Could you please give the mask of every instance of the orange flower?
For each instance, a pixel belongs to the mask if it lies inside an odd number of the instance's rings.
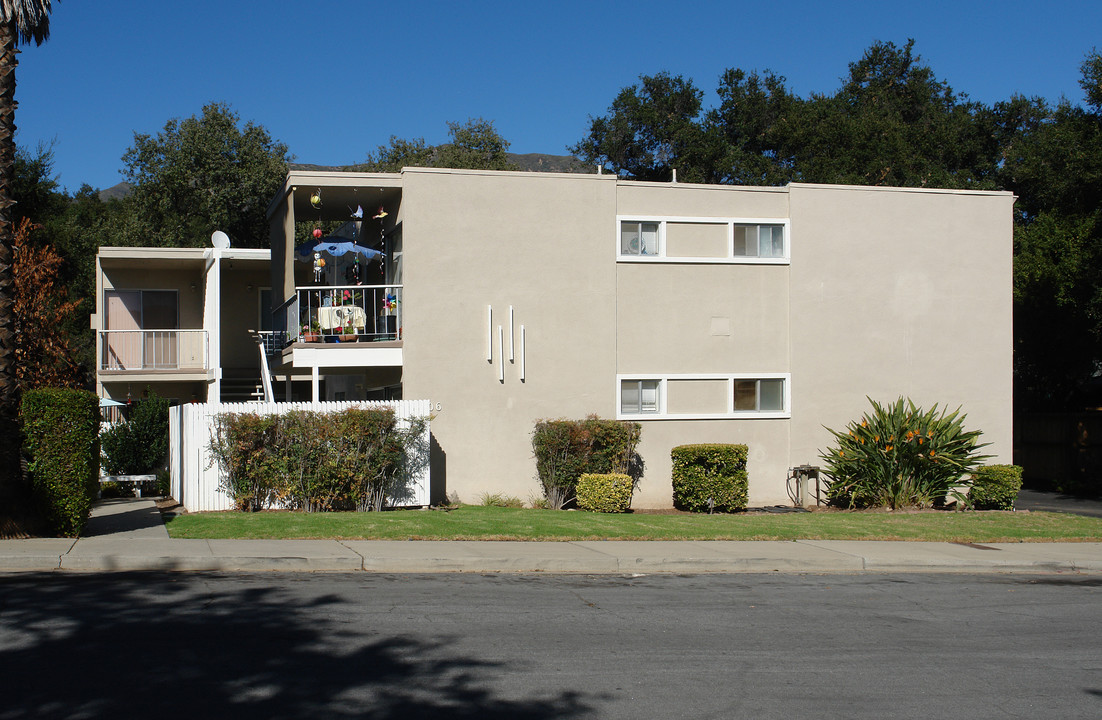
[[[932,450],[930,452],[930,457],[934,457],[936,451]]]
[[[889,444],[885,447],[885,451],[891,451],[893,447],[893,446]]]

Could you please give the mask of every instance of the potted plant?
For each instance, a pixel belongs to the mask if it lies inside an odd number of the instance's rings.
[[[315,320],[313,323],[302,325],[302,342],[319,342],[320,324]]]

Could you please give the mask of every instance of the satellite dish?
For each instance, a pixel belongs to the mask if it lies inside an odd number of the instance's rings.
[[[226,249],[231,247],[229,236],[224,231],[217,230],[212,233],[211,237],[212,247],[219,249]]]

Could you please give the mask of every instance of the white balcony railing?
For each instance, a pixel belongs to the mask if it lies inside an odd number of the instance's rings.
[[[400,339],[402,330],[402,285],[358,286],[312,286],[298,287],[295,301],[286,306],[288,335],[288,340],[307,341],[341,338],[372,341]]]
[[[100,370],[208,370],[208,339],[206,330],[109,330],[100,332]]]

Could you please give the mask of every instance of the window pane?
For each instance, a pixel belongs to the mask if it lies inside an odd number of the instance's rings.
[[[658,412],[658,389],[659,381],[653,380],[645,380],[640,382],[641,388],[641,412]]]
[[[760,405],[759,409],[762,411],[783,411],[784,394],[783,389],[783,385],[784,381],[780,379],[768,379],[759,381],[760,385]]]
[[[177,309],[177,293],[173,291],[142,291],[141,297],[142,305],[142,323],[143,329],[176,329],[178,316]]]
[[[621,244],[620,253],[626,255],[636,255],[640,254],[641,248],[640,241],[640,223],[623,222],[621,226]]]
[[[757,409],[757,400],[756,396],[757,384],[757,380],[736,380],[734,394],[734,410],[748,410],[752,411]]]
[[[643,223],[641,226],[642,243],[641,248],[641,254],[654,255],[658,255],[658,225],[655,223]]]
[[[633,381],[626,380],[621,382],[621,412],[625,414],[631,414],[640,412],[640,385],[639,381]]]
[[[773,226],[773,257],[784,257],[784,230],[783,226]]]
[[[267,288],[261,288],[258,293],[259,303],[259,329],[262,331],[271,331],[273,328],[273,316],[271,310],[271,290]]]
[[[759,233],[760,253],[761,257],[783,257],[783,226],[764,225],[759,227]]]
[[[735,225],[733,228],[733,236],[734,238],[733,251],[734,256],[756,256],[758,251],[758,243],[755,241],[757,226],[747,226]]]

